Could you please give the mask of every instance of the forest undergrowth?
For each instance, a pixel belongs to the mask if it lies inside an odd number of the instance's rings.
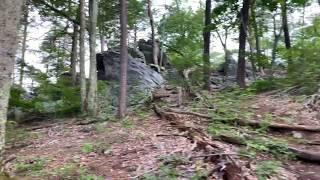
[[[19,125],[10,121],[8,125],[6,161],[6,168],[10,175],[16,177],[24,177],[32,179],[78,179],[85,180],[94,179],[217,179],[236,179],[240,178],[251,179],[299,179],[308,177],[318,180],[319,160],[319,131],[318,113],[307,108],[302,104],[307,96],[278,95],[284,91],[275,90],[257,94],[254,90],[249,88],[245,91],[234,89],[213,93],[201,92],[202,99],[192,100],[179,94],[176,88],[167,85],[158,90],[153,94],[169,94],[160,98],[154,98],[153,104],[133,112],[125,119],[120,122],[114,119],[104,121],[79,117],[29,123],[23,125]]]

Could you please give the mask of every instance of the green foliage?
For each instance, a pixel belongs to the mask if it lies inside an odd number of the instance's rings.
[[[24,89],[22,87],[18,86],[14,86],[12,87],[11,87],[9,103],[9,108],[21,108],[22,111],[28,112],[33,111],[35,105],[33,101],[30,99],[26,99],[24,96],[26,93]]]
[[[255,138],[257,139],[249,140],[247,142],[247,149],[250,150],[256,150],[254,151],[269,153],[273,155],[277,158],[279,158],[284,159],[284,158],[288,159],[293,158],[293,154],[289,151],[287,143],[282,141],[278,141],[274,139],[260,138]]]
[[[31,162],[26,162],[18,163],[16,166],[16,170],[18,173],[29,174],[36,174],[38,173],[45,168],[45,161],[42,159],[36,159]]]
[[[121,123],[122,127],[126,129],[132,129],[134,125],[131,119],[127,117],[125,118],[121,121]]]
[[[83,174],[85,175],[81,175],[79,179],[82,180],[104,180],[104,177],[99,176],[95,175],[87,174]]]
[[[291,49],[292,50],[283,50],[281,54],[283,58],[288,59],[289,67],[290,67],[288,77],[289,82],[293,85],[300,86],[302,87],[301,92],[307,94],[311,94],[315,92],[319,89],[320,73],[320,49],[319,51],[320,43],[320,35],[318,32],[320,29],[320,17],[313,20],[313,24],[309,26],[302,29],[299,34],[298,38]]]
[[[169,53],[172,64],[179,70],[181,70],[192,67],[196,65],[200,65],[202,61],[202,46],[203,16],[204,12],[202,8],[196,11],[182,9],[178,9],[177,7],[173,7],[170,11],[169,15],[162,18],[160,22],[159,28],[159,32],[162,40],[165,44]]]
[[[281,79],[269,78],[270,79],[258,80],[256,81],[248,87],[248,91],[253,91],[251,92],[259,93],[274,90],[279,89],[285,86],[286,84],[285,79]]]
[[[78,167],[80,166],[74,163],[68,163],[70,164],[66,164],[59,168],[55,169],[56,170],[52,173],[55,175],[57,175],[57,176],[67,180],[70,179],[74,179],[74,178],[79,176],[79,169],[82,173],[83,171],[84,170]]]
[[[37,95],[34,100],[35,102],[35,110],[41,113],[56,114],[54,115],[62,116],[71,115],[80,112],[80,91],[78,86],[73,86],[69,77],[61,76],[56,83],[54,83],[47,81],[43,81],[40,86],[35,89]]]
[[[258,177],[259,180],[266,180],[270,178],[272,176],[278,173],[279,167],[281,166],[281,162],[277,161],[260,161],[262,162],[258,162],[256,169],[256,173]]]
[[[81,148],[81,152],[88,154],[94,151],[94,145],[90,143],[85,143]]]

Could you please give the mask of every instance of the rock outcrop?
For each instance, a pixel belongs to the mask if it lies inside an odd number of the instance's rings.
[[[153,53],[152,41],[150,40],[147,41],[143,39],[140,39],[138,43],[138,45],[139,51],[140,51],[144,54],[145,58],[147,64],[153,64],[153,57],[152,53]],[[159,62],[160,64],[160,59],[162,59],[161,66],[165,67],[166,68],[170,66],[169,59],[166,53],[162,50],[160,46],[160,42],[156,41],[157,46],[156,49],[157,47],[158,57]]]
[[[129,105],[134,105],[139,103],[143,103],[143,99],[149,98],[153,89],[161,85],[165,81],[161,74],[151,68],[151,67],[144,63],[142,56],[140,57],[135,54],[130,54],[128,61],[128,97]],[[111,50],[98,54],[97,55],[97,60],[98,80],[105,80],[109,82],[108,89],[110,93],[112,100],[112,105],[117,105],[117,98],[119,90],[120,70],[120,53],[115,50]]]

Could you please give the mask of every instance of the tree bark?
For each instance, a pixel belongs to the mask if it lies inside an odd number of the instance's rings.
[[[289,30],[288,22],[287,11],[287,2],[288,1],[284,0],[282,4],[281,2],[281,8],[282,20],[282,24],[284,33],[285,43],[286,49],[290,49],[291,47],[290,35]]]
[[[100,32],[99,36],[100,34],[100,42],[101,48],[101,52],[104,52],[105,50],[105,38],[102,32]]]
[[[251,8],[250,8],[252,23],[253,32],[254,36],[255,44],[255,60],[257,61],[253,62],[252,61],[253,67],[252,67],[253,69],[254,79],[256,79],[256,73],[257,69],[255,65],[256,62],[258,66],[260,72],[262,72],[262,68],[257,62],[261,57],[262,56],[260,44],[260,34],[258,26],[256,11],[256,0],[252,0],[251,4],[252,4]]]
[[[134,26],[134,49],[137,50],[138,48],[137,34],[138,28],[136,23]]]
[[[245,60],[246,54],[246,45],[247,33],[247,29],[249,14],[250,0],[244,0],[243,2],[243,6],[241,10],[240,19],[240,24],[239,43],[239,55],[238,60],[237,77],[237,81],[238,85],[242,88],[245,88],[246,84],[245,82],[246,72],[246,64]]]
[[[273,70],[273,68],[275,63],[277,50],[278,45],[282,32],[282,26],[279,30],[279,33],[277,33],[277,28],[276,19],[274,15],[273,18],[273,32],[274,38],[272,52],[272,57],[271,66]]]
[[[25,65],[25,57],[27,45],[27,40],[29,20],[29,6],[28,2],[27,2],[24,8],[23,28],[23,34],[22,47],[22,51],[20,69],[20,75],[19,82],[20,86],[23,86],[24,69]]]
[[[85,65],[85,34],[86,30],[85,15],[85,0],[80,0],[80,41],[80,81],[81,107],[81,111],[82,113],[86,113],[86,104],[87,100],[86,95],[86,84]]]
[[[284,34],[284,38],[285,46],[287,50],[291,49],[291,43],[289,29],[287,13],[287,0],[283,0],[283,2],[281,2],[281,8],[282,24]],[[292,72],[292,60],[289,54],[288,59],[288,72]]]
[[[127,36],[128,32],[127,25],[128,12],[127,7],[127,1],[125,0],[120,0],[120,13],[121,11],[120,18],[121,35],[120,52],[120,87],[119,104],[118,115],[120,119],[124,118],[126,116],[127,110],[127,67],[128,59],[127,40]]]
[[[76,85],[77,81],[77,73],[76,69],[78,54],[78,43],[79,33],[79,29],[77,24],[74,24],[73,30],[72,41],[72,49],[70,63],[71,61],[71,69],[72,81],[73,85]]]
[[[158,56],[158,52],[157,47],[158,49],[157,43],[155,37],[155,31],[153,15],[152,10],[152,1],[150,0],[148,0],[148,13],[151,29],[152,49],[153,47],[153,61],[155,65],[159,68],[158,65],[159,67]]]
[[[96,50],[96,37],[97,33],[96,29],[97,25],[98,7],[98,5],[97,0],[90,0],[89,3],[89,13],[90,29],[89,33],[90,49],[90,72],[89,83],[90,81],[89,87],[88,98],[87,96],[88,104],[88,111],[89,115],[94,116],[98,115],[97,114],[97,79]]]
[[[7,114],[8,102],[10,94],[10,89],[12,82],[12,74],[14,69],[15,55],[17,47],[18,41],[17,42],[18,36],[18,29],[20,17],[22,9],[22,5],[24,4],[24,0],[2,0],[0,4],[0,65],[0,170],[3,171],[3,157],[5,142],[6,123],[7,119]]]
[[[210,90],[210,35],[211,35],[210,31],[208,27],[211,23],[211,0],[206,0],[205,17],[204,28],[203,37],[204,41],[203,58],[203,73],[204,89]]]
[[[256,65],[256,61],[258,57],[256,55],[254,50],[254,46],[253,43],[254,45],[253,39],[254,41],[254,37],[252,37],[252,34],[250,30],[248,32],[248,41],[250,49],[250,62],[252,67],[252,71],[253,77],[256,81],[256,70],[257,72]]]

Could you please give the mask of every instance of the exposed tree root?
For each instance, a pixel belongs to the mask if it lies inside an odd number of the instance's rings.
[[[208,147],[208,145],[214,148],[219,148],[208,135],[206,135],[202,129],[198,129],[195,125],[191,125],[190,122],[186,122],[178,117],[178,114],[187,115],[192,115],[197,116],[203,118],[211,119],[212,118],[206,115],[191,112],[179,111],[174,109],[170,109],[166,112],[155,105],[155,110],[158,115],[163,118],[168,120],[178,126],[179,130],[186,131],[188,132],[188,137],[192,140],[198,143],[199,146],[204,147]],[[320,153],[313,152],[299,149],[294,147],[288,147],[288,150],[294,154],[298,158],[304,161],[320,163]],[[320,132],[320,128],[318,127],[303,126],[297,125],[288,125],[276,123],[272,123],[267,127],[277,129],[293,130],[300,131],[309,131]],[[233,144],[240,145],[245,145],[245,139],[236,137],[226,136],[219,136],[218,138],[223,141]],[[262,126],[261,122],[251,121],[246,122],[239,120],[236,121],[241,125],[248,125],[258,127]],[[253,139],[251,136],[245,138]]]
[[[192,141],[196,143],[198,149],[203,150],[206,152],[218,154],[219,152],[223,151],[223,147],[213,140],[205,133],[205,130],[200,127],[198,127],[190,121],[186,121],[186,118],[181,118],[178,113],[165,111],[156,105],[154,105],[154,109],[157,114],[163,119],[169,120],[171,124],[175,125],[178,129],[180,131],[186,132],[186,137]],[[224,179],[229,180],[235,180],[248,179],[242,177],[242,168],[226,153],[218,159],[220,160],[218,164],[223,164],[218,168],[214,170],[217,171],[223,172]],[[213,157],[209,159],[214,159]]]

